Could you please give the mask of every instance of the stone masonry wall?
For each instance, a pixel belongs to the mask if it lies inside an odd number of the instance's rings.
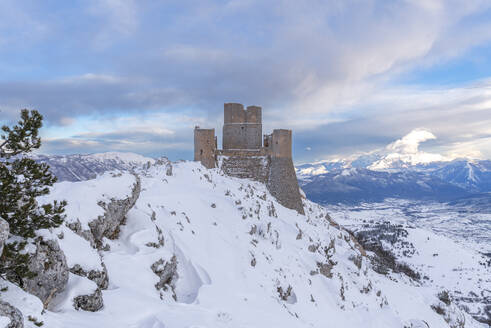
[[[195,128],[194,133],[194,161],[200,161],[206,168],[215,168],[215,156],[216,150],[215,133],[215,129],[205,129]]]
[[[267,188],[280,204],[288,208],[293,209],[304,215],[304,211],[298,184],[292,160],[291,158],[280,158],[269,155],[264,149],[254,155],[253,152],[239,152],[241,151],[229,152],[221,151],[218,157],[219,168],[227,175],[240,178],[246,178],[258,181],[266,184]]]
[[[262,124],[240,123],[235,123],[233,124],[224,124],[223,129],[223,149],[257,149],[261,148],[262,142]]]
[[[297,213],[304,214],[304,210],[294,166],[291,158],[284,158],[272,157],[270,163],[268,180],[266,185],[271,194],[277,199],[279,203],[288,208],[297,210]]]
[[[226,103],[224,106],[224,121],[222,145],[223,149],[259,149],[262,145],[262,109],[258,106],[248,106],[246,111],[242,104],[232,103]]]
[[[241,178],[245,178],[255,180],[267,184],[269,174],[270,158],[269,156],[220,156],[218,161],[221,169],[224,173],[230,176]]]

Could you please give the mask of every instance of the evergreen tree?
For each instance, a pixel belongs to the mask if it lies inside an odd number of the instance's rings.
[[[36,237],[35,231],[39,229],[58,227],[64,220],[64,214],[65,201],[39,205],[35,198],[48,194],[50,188],[56,181],[56,177],[52,175],[46,163],[37,163],[24,155],[41,146],[41,140],[38,133],[42,125],[43,116],[34,110],[30,111],[23,109],[21,113],[21,119],[13,128],[2,126],[3,133],[0,140],[0,217],[4,219],[9,223],[10,231],[10,237],[1,255],[0,268],[0,276],[18,284],[22,287],[22,278],[32,276],[27,267],[29,256],[24,250],[26,245]]]

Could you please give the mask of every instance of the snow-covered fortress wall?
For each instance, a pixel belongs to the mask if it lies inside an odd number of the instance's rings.
[[[219,167],[225,174],[236,177],[253,179],[265,183],[269,190],[284,207],[294,209],[303,215],[304,211],[292,159],[292,131],[284,129],[275,129],[272,134],[264,135],[261,141],[262,127],[262,108],[257,106],[248,106],[246,110],[242,104],[232,103],[226,103],[224,106],[223,149],[217,149],[216,140],[213,129],[203,129],[196,127],[194,131],[195,148],[194,153],[194,160],[199,161],[207,168]]]

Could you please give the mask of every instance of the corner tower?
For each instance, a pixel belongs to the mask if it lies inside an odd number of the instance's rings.
[[[303,204],[302,202],[295,170],[292,158],[292,131],[285,129],[275,129],[271,135],[266,136],[265,140],[267,140],[269,152],[271,157],[269,175],[267,183],[267,188],[276,199],[284,206],[288,208],[297,210],[298,213],[304,214]]]
[[[222,146],[224,150],[259,150],[262,145],[262,109],[258,106],[248,106],[245,111],[242,104],[234,103],[224,103],[224,120]]]
[[[214,168],[216,160],[215,158],[217,146],[215,134],[215,129],[202,129],[197,126],[194,130],[194,160],[199,161],[207,168]]]

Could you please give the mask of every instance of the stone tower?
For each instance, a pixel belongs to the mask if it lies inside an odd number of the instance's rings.
[[[194,131],[194,160],[199,161],[207,168],[214,168],[216,160],[216,154],[217,144],[215,134],[215,129],[202,129],[197,126]]]
[[[275,129],[271,135],[266,137],[268,144],[266,148],[270,148],[270,161],[268,179],[266,183],[268,189],[273,196],[284,206],[290,208],[295,209],[302,214],[304,213],[303,206],[299,189],[298,183],[292,158],[292,131],[284,129]]]
[[[255,106],[248,106],[245,111],[242,104],[232,103],[226,103],[224,106],[224,120],[222,146],[224,150],[255,149],[260,149],[262,145],[262,126],[261,107]]]
[[[242,104],[234,103],[225,103],[224,108],[223,149],[218,149],[214,129],[202,129],[196,127],[194,133],[194,159],[201,162],[207,168],[213,168],[217,166],[226,174],[235,177],[252,179],[264,183],[273,196],[285,207],[295,210],[304,215],[303,205],[295,172],[292,159],[292,131],[284,129],[275,129],[272,134],[262,136],[262,108],[257,106],[248,106],[246,110]]]

